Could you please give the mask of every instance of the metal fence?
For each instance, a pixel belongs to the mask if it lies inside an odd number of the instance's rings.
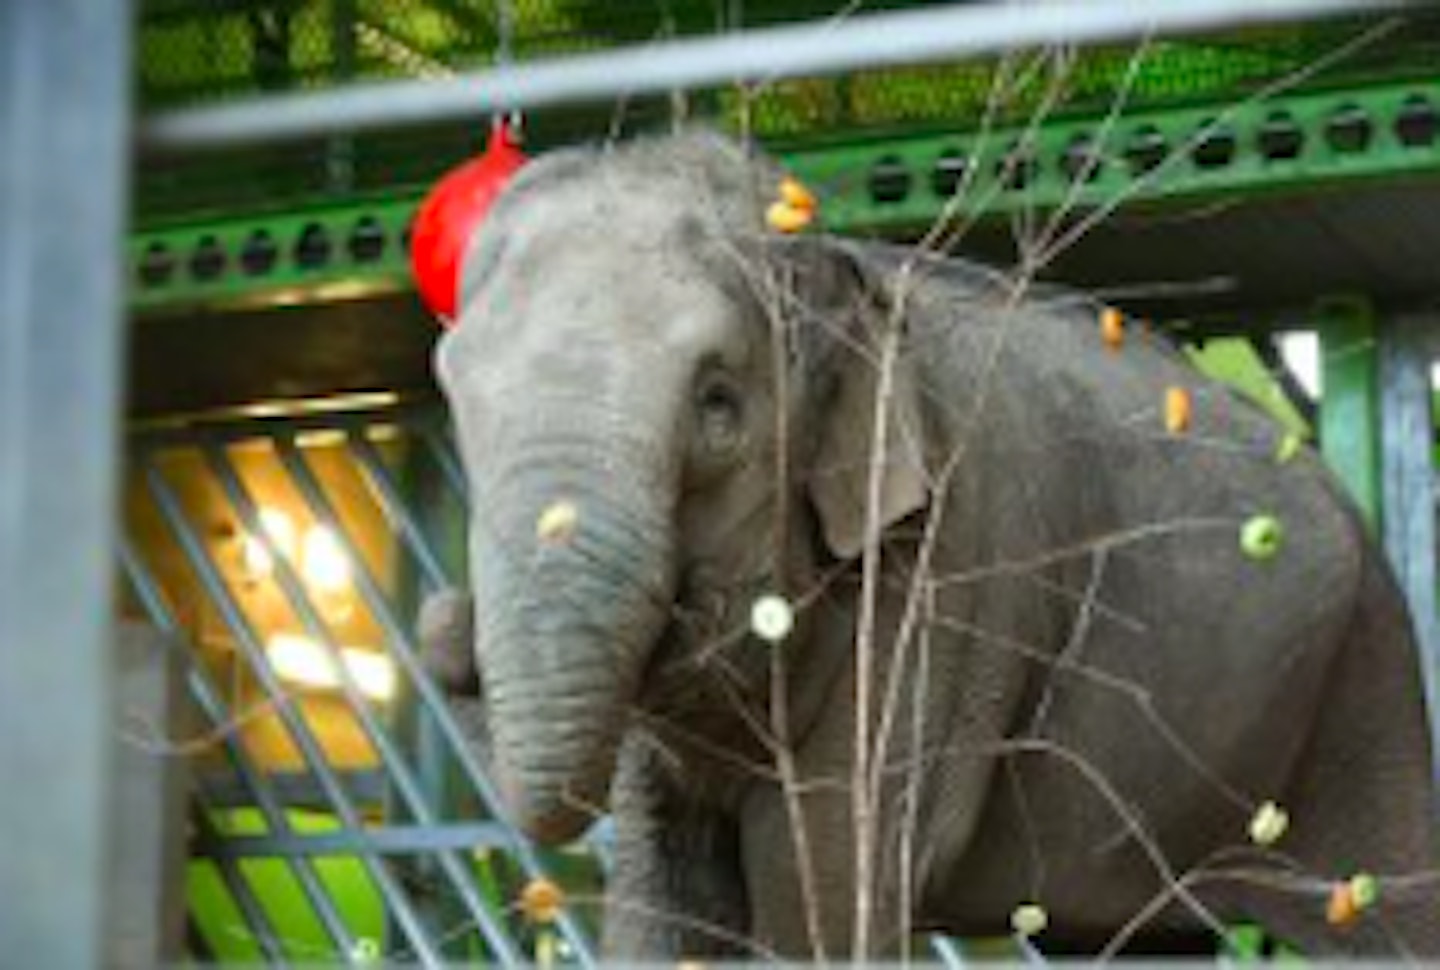
[[[543,859],[497,815],[495,792],[438,689],[424,674],[410,619],[425,593],[461,582],[464,486],[442,419],[433,408],[396,409],[229,422],[193,422],[139,431],[132,437],[130,483],[121,553],[130,610],[187,639],[186,683],[205,726],[189,736],[164,739],[173,756],[192,758],[197,779],[189,892],[191,950],[227,960],[468,959],[512,965],[532,959],[536,927],[527,926],[515,904],[525,883],[558,866],[576,901],[557,924],[559,956],[588,964],[597,866],[589,853]]]

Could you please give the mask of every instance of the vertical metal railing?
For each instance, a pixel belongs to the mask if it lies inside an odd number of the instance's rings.
[[[1378,367],[1383,535],[1389,559],[1407,599],[1413,619],[1433,739],[1432,754],[1434,776],[1440,780],[1440,605],[1437,601],[1440,549],[1437,545],[1437,510],[1436,426],[1432,372],[1440,355],[1440,314],[1428,311],[1393,317],[1378,336],[1379,350]]]
[[[275,557],[275,576],[288,604],[300,620],[305,632],[327,651],[336,671],[342,696],[379,755],[380,765],[386,770],[408,812],[423,824],[433,820],[415,780],[388,729],[382,725],[344,660],[339,643],[286,556]],[[257,504],[215,440],[206,440],[200,445],[212,475],[218,480],[239,517],[242,526],[251,536],[265,533]],[[408,897],[400,892],[393,873],[381,865],[368,865],[371,874],[391,904],[393,914],[418,956],[438,960],[442,954],[423,926]],[[505,963],[519,962],[520,957],[507,938],[495,931],[493,916],[478,899],[473,883],[451,854],[445,852],[440,858],[445,872],[467,903],[497,956]],[[343,824],[357,832],[364,832],[359,814],[342,794],[332,803]],[[313,771],[324,759],[317,746],[314,753],[306,751]],[[399,653],[393,640],[388,646]],[[358,560],[353,566],[363,572]]]
[[[408,408],[389,411],[185,425],[136,433],[131,451],[140,501],[153,510],[188,571],[194,589],[215,610],[248,676],[253,678],[319,791],[321,809],[340,825],[320,838],[296,831],[287,818],[285,802],[235,729],[237,711],[228,704],[197,656],[190,666],[189,687],[244,795],[262,815],[265,834],[234,839],[212,823],[197,844],[210,847],[221,880],[262,957],[274,963],[325,956],[358,962],[371,958],[307,855],[341,851],[357,860],[381,901],[395,938],[384,941],[384,955],[441,964],[459,936],[479,941],[486,959],[506,966],[528,962],[512,899],[481,879],[471,851],[478,846],[503,852],[523,882],[546,871],[537,850],[503,822],[497,794],[436,686],[426,677],[394,577],[377,576],[342,507],[318,470],[303,437],[323,430],[363,487],[363,494],[393,535],[396,554],[422,593],[450,585],[460,570],[436,551],[405,486],[371,436],[381,431],[398,436],[436,472],[459,507],[464,488],[437,410]],[[324,653],[337,679],[334,691],[358,726],[394,799],[384,820],[376,823],[374,806],[360,806],[334,765],[298,691],[284,683],[266,653],[265,637],[231,587],[225,566],[180,491],[200,487],[167,469],[166,458],[182,453],[212,499],[207,515],[233,522],[239,534],[267,540],[258,493],[232,455],[235,446],[260,443],[298,501],[292,511],[329,531],[348,565],[355,603],[379,631],[386,656],[460,778],[467,798],[490,816],[485,826],[446,818],[415,745],[409,743],[394,713],[368,698],[347,665],[338,634],[295,563],[269,545],[273,567],[269,577],[290,617]],[[326,935],[328,954],[291,952],[237,859],[263,857],[268,849],[285,863]],[[120,561],[140,609],[165,631],[180,629],[156,571],[134,538],[126,538]],[[589,936],[568,912],[557,927],[569,959],[589,965]],[[462,922],[448,927],[426,918],[425,894],[443,893]],[[195,810],[206,818],[218,808],[202,789]],[[423,860],[424,866],[403,866],[401,858]],[[428,885],[414,885],[422,870]]]
[[[280,803],[232,729],[235,717],[201,663],[185,663],[187,685],[191,699],[214,732],[247,798],[261,814],[269,831],[288,833],[289,825]],[[121,571],[149,621],[178,640],[185,634],[153,576],[126,536],[120,539]],[[233,860],[220,859],[216,861],[227,889],[242,913],[264,958],[272,962],[280,962],[284,956],[276,931]],[[338,952],[349,952],[354,942],[344,921],[307,858],[289,860],[289,867],[303,894]],[[202,825],[208,827],[209,806],[203,785],[196,793],[197,813]]]
[[[122,352],[122,249],[128,180],[131,5],[125,0],[0,1],[0,775],[7,783],[0,805],[0,963],[20,967],[79,968],[103,966],[115,898],[112,880],[112,781],[116,664],[110,642],[111,557]]]
[[[195,529],[186,518],[178,498],[148,455],[142,455],[141,460],[150,494],[205,590],[212,596],[245,659],[293,741],[301,751],[308,769],[318,781],[330,808],[349,831],[363,833],[360,814],[327,759],[320,742],[294,704],[292,696],[279,679],[265,655],[261,640],[230,592],[214,559]],[[371,878],[392,906],[396,917],[419,956],[431,963],[441,962],[415,917],[407,896],[400,891],[387,867],[357,838],[357,855]]]

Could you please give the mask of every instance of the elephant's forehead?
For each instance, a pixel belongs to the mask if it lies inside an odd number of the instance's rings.
[[[531,318],[548,330],[572,327],[594,333],[594,328],[642,330],[655,339],[702,340],[733,312],[720,281],[714,278],[713,264],[702,257],[699,241],[705,233],[689,211],[665,211],[646,199],[629,208],[618,207],[613,196],[572,198],[551,200],[515,222],[491,258],[495,263],[482,287],[485,304],[529,324]]]
[[[636,260],[644,260],[652,267],[677,266],[693,255],[694,243],[702,231],[693,208],[672,199],[622,193],[618,189],[597,193],[587,193],[572,189],[533,208],[516,235],[517,245],[526,249],[540,249],[531,255],[557,262],[576,259],[605,261],[634,265]]]

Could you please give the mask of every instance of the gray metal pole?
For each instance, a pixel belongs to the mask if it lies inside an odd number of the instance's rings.
[[[1437,605],[1436,473],[1433,456],[1435,434],[1430,368],[1440,353],[1440,314],[1430,311],[1390,319],[1380,332],[1382,452],[1384,493],[1383,518],[1385,545],[1397,578],[1405,592],[1416,633],[1432,728],[1436,777],[1440,779],[1440,609]]]
[[[114,713],[111,628],[120,387],[123,232],[129,150],[131,8],[127,0],[3,0],[0,4],[0,780],[0,963],[15,967],[89,968],[107,965],[105,937]]]
[[[549,104],[645,94],[787,76],[816,76],[889,65],[954,59],[1012,48],[1066,43],[1087,44],[1128,39],[1148,34],[1167,35],[1410,6],[1402,0],[1036,0],[1020,3],[992,0],[722,34],[517,65],[443,79],[357,85],[339,90],[265,98],[227,105],[180,110],[153,116],[142,127],[142,145],[170,150],[220,147],[240,143],[323,135],[344,131],[473,118],[492,111],[531,108]]]

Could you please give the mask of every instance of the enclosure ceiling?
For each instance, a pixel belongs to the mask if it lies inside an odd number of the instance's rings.
[[[1061,243],[1051,269],[1065,280],[1158,295],[1170,314],[1241,306],[1257,313],[1339,287],[1404,301],[1425,292],[1427,256],[1440,248],[1440,85],[1436,19],[1345,21],[1060,55],[867,72],[841,78],[777,82],[749,101],[747,123],[821,195],[826,226],[837,231],[910,237],[952,205],[962,219],[982,216],[961,249],[995,260],[1013,259],[1010,215],[1067,211],[1050,238]],[[130,242],[132,305],[147,322],[138,330],[134,361],[151,408],[197,398],[423,384],[430,331],[408,292],[403,244],[415,201],[434,176],[474,149],[479,123],[179,158],[145,158],[137,187],[138,228]],[[481,67],[496,55],[490,3],[342,0],[212,5],[189,0],[153,0],[143,6],[141,91],[152,109],[267,89],[320,86],[357,76],[402,76]],[[654,3],[516,0],[513,54],[523,59],[716,29],[714,3],[672,1],[668,23],[658,23]],[[647,98],[616,107],[544,111],[526,120],[531,150],[669,123],[670,99]],[[749,6],[744,27],[832,14],[834,0],[787,0]],[[688,98],[691,112],[733,128],[742,109],[735,91],[701,91]],[[229,351],[211,382],[173,368],[219,346]],[[866,11],[923,3],[866,3]]]

